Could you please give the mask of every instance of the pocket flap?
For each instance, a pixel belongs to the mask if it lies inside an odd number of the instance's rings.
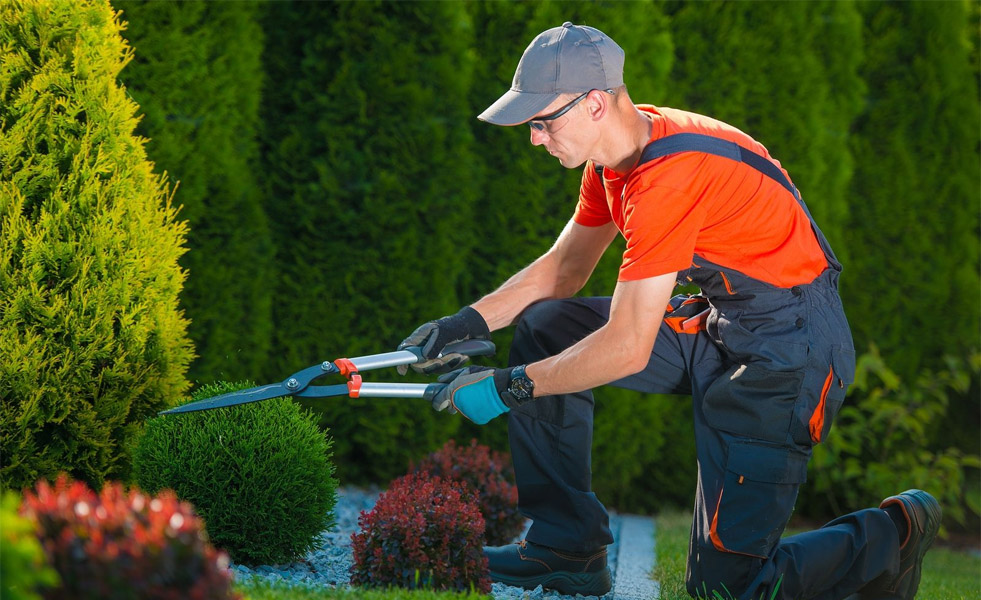
[[[771,483],[785,483],[800,484],[806,481],[808,454],[796,451],[789,448],[744,442],[738,442],[730,444],[727,465],[728,471],[750,480]]]

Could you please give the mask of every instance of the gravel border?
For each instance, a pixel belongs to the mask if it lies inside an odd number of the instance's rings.
[[[362,511],[371,511],[381,490],[344,487],[337,490],[337,502],[334,510],[336,523],[334,528],[321,534],[322,546],[296,562],[278,565],[263,565],[252,568],[232,563],[231,568],[234,578],[239,581],[257,577],[278,583],[284,582],[290,585],[344,587],[350,586],[350,569],[353,564],[350,535],[358,531],[358,517]],[[608,547],[608,562],[614,577],[614,588],[604,599],[656,598],[659,590],[648,575],[653,562],[653,521],[646,517],[622,516],[610,512],[610,526],[615,542]],[[494,582],[491,595],[497,600],[506,599],[537,600],[541,599],[560,600],[578,598],[583,596],[567,596],[552,590],[543,590],[540,586],[531,591]],[[623,524],[630,524],[630,532],[624,531],[624,559],[618,569],[618,563],[621,534]],[[633,583],[638,577],[643,581]]]

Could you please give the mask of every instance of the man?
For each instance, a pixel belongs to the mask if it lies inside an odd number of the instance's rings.
[[[742,598],[843,598],[857,591],[862,598],[913,598],[919,581],[922,558],[938,531],[941,510],[933,496],[915,489],[884,500],[880,507],[843,516],[815,531],[780,539],[806,474],[812,446],[825,438],[854,375],[854,348],[836,287],[841,267],[787,175],[762,145],[730,125],[693,113],[632,103],[622,82],[623,50],[601,31],[566,23],[537,36],[523,53],[510,89],[478,118],[499,126],[529,125],[532,145],[542,146],[566,168],[584,167],[578,207],[551,249],[496,290],[456,314],[422,325],[399,346],[420,345],[432,360],[416,367],[430,373],[460,366],[462,356],[437,356],[447,342],[489,337],[490,332],[517,322],[509,369],[465,368],[439,378],[448,385],[432,399],[435,409],[457,411],[480,425],[506,412],[521,509],[533,522],[525,540],[515,545],[486,549],[493,580],[532,589],[540,584],[567,594],[602,595],[612,587],[605,549],[612,540],[604,507],[590,490],[593,387],[608,384],[654,393],[690,393],[693,398],[698,479],[687,575],[688,593],[708,597],[714,591]],[[612,298],[573,298],[590,276],[601,255],[618,233],[625,237],[626,248]],[[678,281],[699,285],[700,295],[671,297]]]

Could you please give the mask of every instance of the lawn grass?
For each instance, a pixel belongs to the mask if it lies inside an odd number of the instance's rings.
[[[922,580],[916,596],[917,600],[975,600],[981,597],[981,557],[939,546],[930,550],[924,560]],[[691,522],[691,513],[680,511],[660,514],[656,519],[656,562],[653,576],[661,585],[661,600],[689,600],[684,581]]]
[[[242,594],[244,600],[417,600],[491,600],[490,596],[467,593],[438,592],[425,590],[409,590],[398,588],[386,590],[375,590],[360,588],[333,588],[325,586],[292,586],[285,583],[272,583],[256,576],[250,580],[237,581],[234,586],[236,591]]]

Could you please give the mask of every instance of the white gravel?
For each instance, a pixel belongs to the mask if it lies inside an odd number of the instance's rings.
[[[301,560],[289,564],[257,566],[253,568],[233,563],[231,569],[236,580],[246,580],[255,576],[274,582],[293,585],[338,587],[350,585],[350,570],[353,564],[351,545],[351,536],[358,531],[358,517],[362,511],[370,511],[374,506],[380,491],[346,487],[339,488],[335,514],[336,524],[334,528],[321,534],[323,544],[320,549],[311,552]],[[534,590],[526,590],[494,582],[491,593],[495,599],[573,599],[554,591],[546,591],[539,587]],[[617,543],[621,518],[612,512],[609,521],[616,541],[608,548],[609,564],[612,572],[616,575]]]

